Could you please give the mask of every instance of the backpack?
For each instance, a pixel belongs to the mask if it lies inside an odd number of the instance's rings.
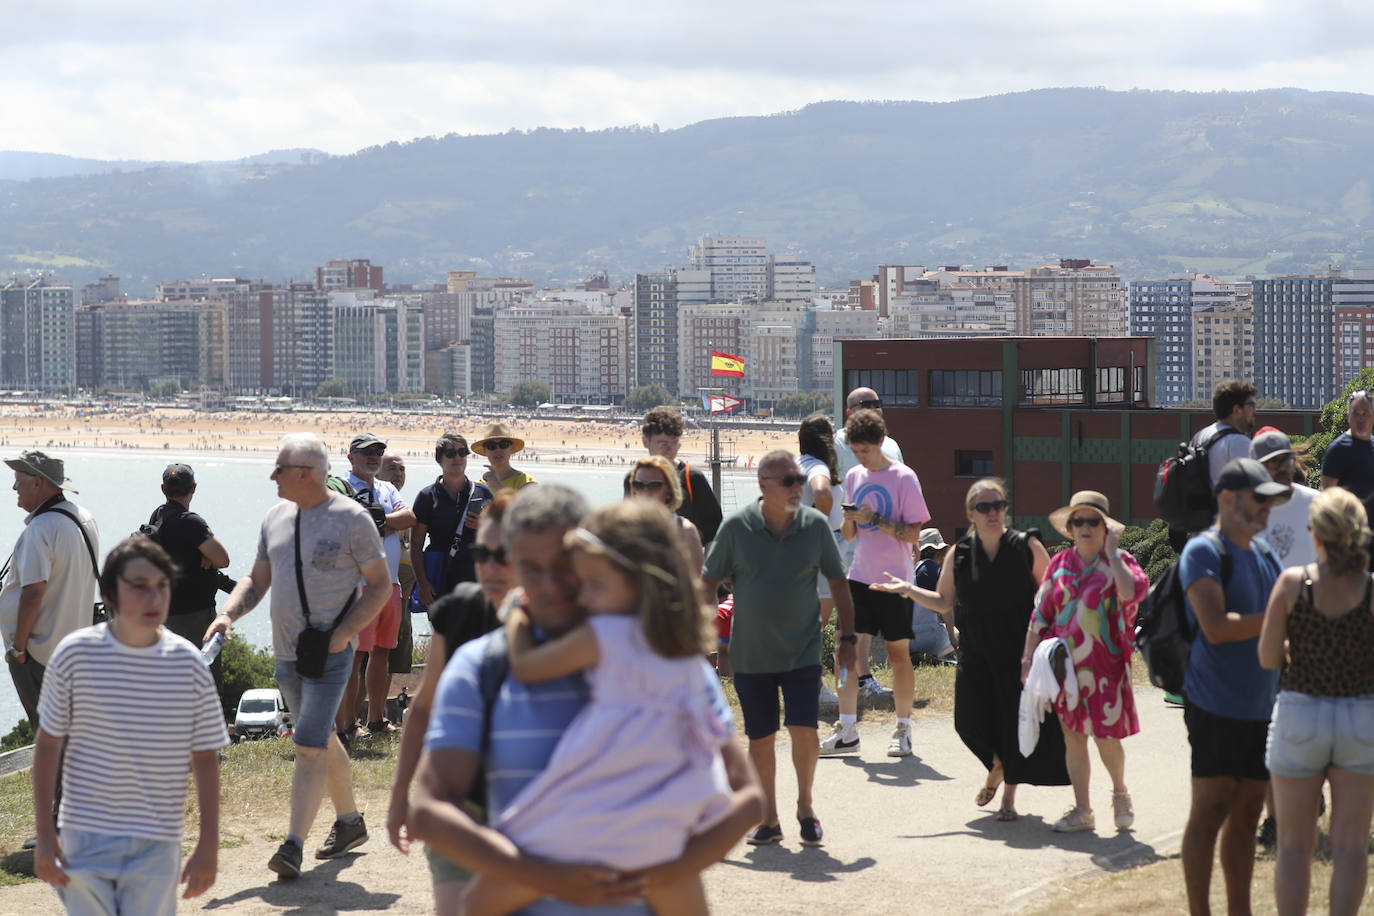
[[[370,489],[359,492],[345,479],[328,473],[326,480],[326,487],[351,499],[367,510],[378,530],[379,536],[385,537],[386,512],[384,508],[376,502]]]
[[[1191,646],[1198,630],[1188,625],[1185,604],[1185,590],[1181,581],[1180,559],[1169,565],[1151,586],[1138,611],[1135,635],[1136,645],[1146,663],[1150,680],[1153,685],[1171,693],[1181,694],[1188,667]],[[1224,590],[1229,583],[1232,569],[1232,559],[1225,541],[1217,532],[1208,530],[1198,536],[1210,538],[1219,550],[1221,563],[1221,585]],[[1256,540],[1255,545],[1263,556],[1278,569],[1282,568],[1266,545]]]
[[[1198,532],[1208,528],[1214,520],[1216,505],[1209,465],[1208,454],[1212,446],[1220,439],[1232,434],[1241,435],[1239,430],[1228,427],[1218,431],[1197,447],[1185,442],[1178,444],[1178,455],[1164,460],[1157,470],[1153,494],[1154,504],[1159,515],[1173,531]]]

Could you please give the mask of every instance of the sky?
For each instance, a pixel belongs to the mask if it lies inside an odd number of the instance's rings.
[[[2,0],[4,30],[0,34],[0,93],[6,112],[0,148],[106,159],[185,160],[231,159],[275,149],[309,147],[340,155],[393,140],[547,127],[597,128],[638,124],[670,129],[710,118],[776,113],[821,100],[953,100],[1048,87],[1099,86],[1111,89],[1240,90],[1282,87],[1374,93],[1374,4],[1363,0],[1152,0],[1147,4],[1085,0],[788,0],[697,0],[691,4],[643,0],[453,2],[242,0],[232,3],[154,0]]]

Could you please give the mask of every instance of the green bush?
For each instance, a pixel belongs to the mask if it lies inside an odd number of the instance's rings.
[[[33,726],[27,718],[20,720],[14,728],[0,740],[0,752],[8,752],[34,743],[35,733]]]
[[[275,660],[271,650],[256,648],[239,639],[232,639],[225,644],[220,656],[222,660],[223,676],[222,704],[227,718],[233,718],[242,694],[249,689],[275,687]]]

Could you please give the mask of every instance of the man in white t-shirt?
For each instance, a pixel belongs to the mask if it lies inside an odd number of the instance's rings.
[[[1256,433],[1251,443],[1249,456],[1260,462],[1275,482],[1291,486],[1291,499],[1270,509],[1267,527],[1257,535],[1271,547],[1284,568],[1304,566],[1317,560],[1314,541],[1308,528],[1308,511],[1318,491],[1295,481],[1299,464],[1298,456],[1287,435],[1273,427],[1265,427]]]
[[[392,585],[392,595],[378,617],[360,631],[354,666],[337,721],[341,734],[351,739],[365,688],[368,704],[368,730],[375,734],[392,733],[397,730],[386,718],[385,713],[390,681],[390,652],[398,644],[401,619],[404,612],[399,574],[401,551],[399,532],[412,528],[416,522],[415,514],[405,503],[394,485],[378,477],[386,450],[386,443],[370,433],[362,433],[351,440],[347,456],[352,470],[346,479],[362,499],[379,506],[386,516],[380,532]],[[365,679],[359,675],[364,656],[368,658]]]
[[[873,677],[870,669],[872,636],[860,632],[856,649],[858,656],[858,688],[861,695],[868,697],[882,697],[890,692]],[[859,386],[847,395],[844,416],[846,421],[857,409],[873,410],[881,417],[883,412],[881,400],[873,388]],[[859,464],[850,445],[842,423],[834,438],[835,451],[839,476],[844,479],[850,470]],[[897,442],[885,434],[881,446],[881,452],[891,462],[905,464],[901,450]],[[840,538],[841,557],[847,571],[852,566],[854,555],[854,543]]]

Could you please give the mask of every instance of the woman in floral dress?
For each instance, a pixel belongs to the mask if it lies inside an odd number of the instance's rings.
[[[1036,647],[1042,640],[1059,637],[1067,641],[1078,688],[1078,701],[1071,707],[1062,691],[1054,708],[1064,731],[1066,763],[1076,802],[1052,828],[1062,833],[1094,829],[1095,820],[1089,797],[1090,767],[1087,738],[1092,737],[1113,784],[1112,804],[1115,824],[1121,830],[1133,824],[1132,802],[1124,781],[1124,751],[1121,740],[1140,731],[1130,680],[1130,662],[1137,609],[1148,590],[1148,579],[1132,555],[1117,548],[1123,525],[1110,517],[1109,499],[1096,491],[1079,491],[1068,504],[1050,515],[1051,524],[1074,545],[1052,557],[1032,614],[1022,660],[1022,681],[1026,679]]]

